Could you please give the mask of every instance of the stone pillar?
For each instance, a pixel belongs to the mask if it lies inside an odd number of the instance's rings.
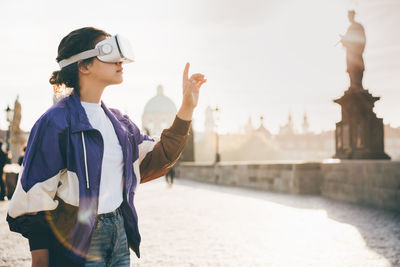
[[[336,124],[335,141],[336,139],[336,153],[333,158],[346,159],[391,159],[384,151],[384,131],[382,119],[377,117],[373,111],[374,103],[380,99],[380,97],[374,97],[365,89],[359,88],[357,89],[349,88],[341,98],[334,100],[334,102],[340,104],[342,109],[342,120]]]

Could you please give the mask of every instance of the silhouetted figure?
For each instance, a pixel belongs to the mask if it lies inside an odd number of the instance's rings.
[[[174,168],[171,168],[165,176],[166,177],[166,181],[168,185],[172,185],[173,184],[173,180],[175,175],[175,171]]]
[[[2,150],[2,146],[3,144],[1,140],[0,143],[0,191],[0,200],[4,200],[5,194],[5,186],[3,178],[3,169],[4,167],[7,162],[7,154]]]
[[[25,145],[22,150],[22,152],[18,160],[18,164],[21,166],[22,165],[25,154],[26,149],[26,145]]]
[[[351,84],[349,89],[363,89],[362,83],[363,73],[365,68],[363,59],[362,54],[363,54],[366,42],[366,38],[364,28],[362,25],[354,20],[355,14],[355,10],[349,10],[348,13],[348,18],[351,23],[345,35],[341,37],[341,42],[346,49],[346,55],[347,71],[349,74]]]

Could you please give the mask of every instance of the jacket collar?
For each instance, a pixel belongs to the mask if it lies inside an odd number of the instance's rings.
[[[68,106],[70,111],[71,117],[70,116],[71,122],[71,129],[72,133],[84,131],[93,130],[94,129],[90,123],[85,111],[81,103],[81,101],[78,95],[73,93],[66,100]],[[101,101],[101,106],[112,123],[113,125],[119,140],[122,145],[125,141],[123,137],[127,131],[121,123],[119,122],[121,118],[107,107],[103,101]]]
[[[81,103],[80,99],[78,95],[74,93],[71,94],[71,95],[67,97],[66,102],[70,112],[71,129],[72,133],[80,132],[82,131],[93,130],[93,128],[89,122],[89,120],[83,107]]]

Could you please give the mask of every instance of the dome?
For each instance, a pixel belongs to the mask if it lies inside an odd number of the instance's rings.
[[[146,104],[144,108],[144,114],[155,113],[174,113],[174,115],[177,111],[177,109],[173,101],[169,98],[163,94],[163,88],[161,85],[157,87],[157,95],[150,99]]]

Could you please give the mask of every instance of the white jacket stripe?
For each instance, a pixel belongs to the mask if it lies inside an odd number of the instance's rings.
[[[139,166],[140,164],[147,154],[148,153],[152,151],[155,145],[159,140],[155,138],[154,138],[155,140],[154,141],[150,140],[143,140],[143,142],[138,146],[139,152]]]
[[[28,214],[34,214],[40,211],[49,210],[54,210],[58,205],[58,201],[54,199],[56,195],[68,204],[78,207],[79,205],[79,185],[78,178],[75,172],[68,171],[65,169],[62,170],[56,175],[42,182],[37,183],[27,192],[23,189],[20,181],[20,177],[18,178],[17,186],[10,203],[8,212],[11,217],[15,218],[21,215]],[[22,167],[19,176],[23,173],[23,165]]]
[[[26,193],[22,187],[20,177],[23,172],[23,165],[22,167],[19,176],[16,189],[13,195],[12,199],[10,203],[8,212],[11,217],[15,218],[21,215],[25,214],[34,213],[45,210],[53,210],[58,206],[58,201],[54,200],[54,197],[56,193],[60,177],[60,173],[42,182],[37,183]]]

